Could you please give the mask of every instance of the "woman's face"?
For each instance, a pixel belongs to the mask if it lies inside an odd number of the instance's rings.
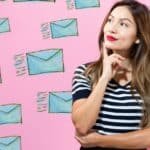
[[[128,50],[133,44],[134,43],[138,43],[139,41],[137,38],[137,31],[136,24],[132,15],[129,10],[126,6],[119,6],[114,9],[109,16],[106,23],[104,27],[104,40],[106,48],[108,48],[114,50]]]

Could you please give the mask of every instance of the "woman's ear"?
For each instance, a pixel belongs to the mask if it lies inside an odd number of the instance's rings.
[[[139,44],[140,43],[140,39],[137,39],[135,42],[135,44]]]

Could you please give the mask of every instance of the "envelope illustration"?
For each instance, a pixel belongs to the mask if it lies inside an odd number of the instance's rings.
[[[77,19],[63,19],[65,20],[61,20],[55,21],[50,23],[51,34],[52,38],[57,38],[69,36],[77,36],[78,34],[77,23]]]
[[[52,113],[69,113],[71,112],[72,104],[72,97],[71,92],[65,91],[61,92],[50,92],[49,97],[49,112]]]
[[[27,61],[29,74],[32,75],[40,74],[44,73],[61,72],[63,72],[64,68],[63,61],[63,53],[62,49],[52,49],[48,50],[44,50],[36,52],[31,53],[27,53]]]
[[[9,124],[20,123],[22,122],[21,111],[21,105],[19,104],[11,104],[7,105],[0,105],[0,125],[5,124]]]
[[[7,32],[11,31],[10,30],[9,22],[8,18],[0,18],[0,33]]]
[[[75,0],[75,5],[76,9],[89,8],[95,7],[99,7],[100,5],[100,4],[99,0]]]
[[[57,0],[14,0],[14,2],[25,2],[38,1],[44,1],[51,2],[55,2]]]
[[[21,150],[21,137],[17,136],[11,136],[7,137],[0,137],[0,150]]]

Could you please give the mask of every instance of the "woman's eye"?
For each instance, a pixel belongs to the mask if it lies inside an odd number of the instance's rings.
[[[107,22],[111,22],[113,20],[110,18],[108,18]]]
[[[128,27],[128,24],[121,22],[120,25],[123,26]]]

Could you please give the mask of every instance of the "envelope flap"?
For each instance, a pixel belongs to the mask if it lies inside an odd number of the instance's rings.
[[[52,94],[62,99],[67,102],[68,101],[72,100],[72,96],[71,92],[52,92]]]
[[[2,25],[7,19],[8,18],[0,18],[0,25]]]
[[[53,22],[52,23],[58,26],[60,26],[64,28],[66,28],[67,27],[75,21],[75,19],[64,19],[66,20],[61,20]]]
[[[9,145],[15,141],[18,137],[4,137],[0,138],[0,144],[7,145],[5,146]]]
[[[13,105],[1,105],[0,108],[0,112],[3,112],[8,113],[12,111],[14,109],[20,105],[16,105],[12,104]]]
[[[93,4],[97,3],[95,4],[99,3],[99,0],[85,0],[87,1],[83,0],[75,0],[76,3],[87,5],[89,4],[93,5],[91,4],[95,5]]]
[[[44,60],[48,60],[61,51],[59,50],[61,49],[50,49],[52,50],[38,51],[39,52],[28,53],[27,55],[31,56]]]

